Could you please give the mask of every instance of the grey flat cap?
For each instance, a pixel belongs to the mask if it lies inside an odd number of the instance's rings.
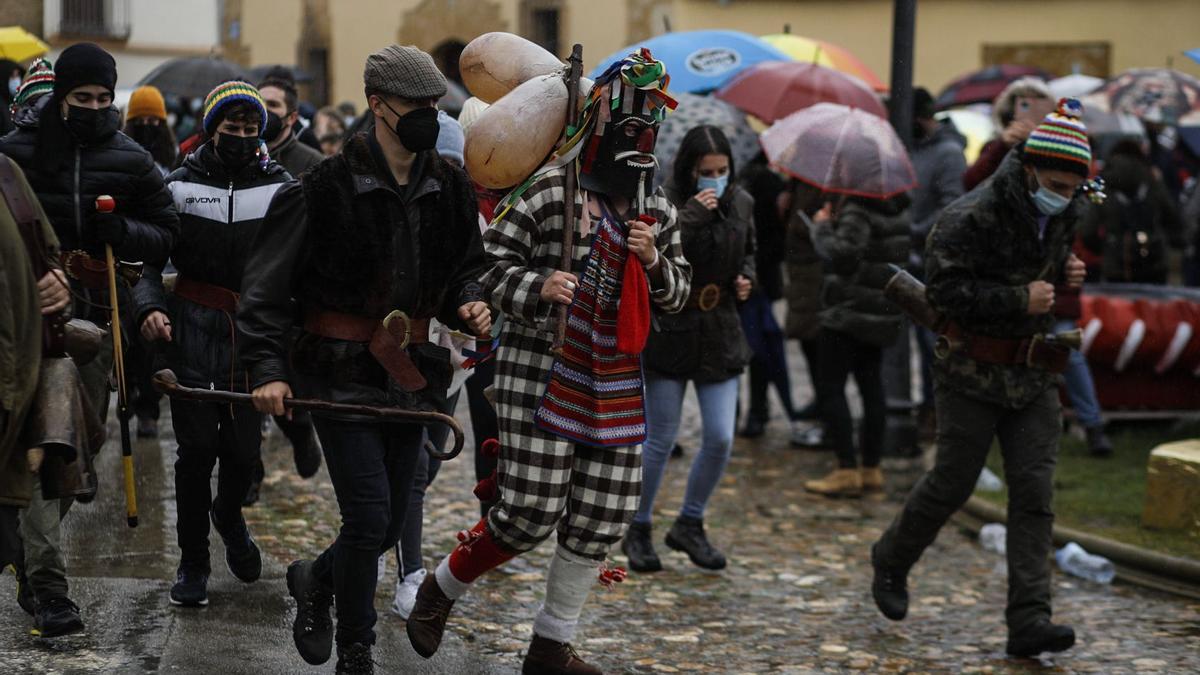
[[[431,56],[418,48],[410,46],[391,45],[369,56],[364,69],[364,86],[367,91],[376,91],[409,99],[438,99],[447,93],[447,84],[445,78],[435,65]]]

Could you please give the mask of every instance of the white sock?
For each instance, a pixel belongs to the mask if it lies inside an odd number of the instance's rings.
[[[548,571],[545,601],[533,625],[534,634],[559,642],[569,643],[573,640],[582,609],[593,586],[597,581],[598,561],[579,556],[559,546],[556,550]]]
[[[435,579],[443,593],[451,600],[457,600],[467,593],[470,585],[455,578],[449,568],[450,555],[447,555],[439,564],[435,571]]]

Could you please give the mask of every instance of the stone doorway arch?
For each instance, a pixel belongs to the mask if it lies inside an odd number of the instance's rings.
[[[447,44],[460,43],[464,45],[475,37],[486,32],[509,30],[508,23],[504,18],[500,2],[489,0],[424,0],[404,14],[397,35],[397,44],[412,45],[431,53]],[[457,64],[457,53],[453,61]]]

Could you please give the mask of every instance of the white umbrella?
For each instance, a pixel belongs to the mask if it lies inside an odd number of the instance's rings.
[[[1046,84],[1055,98],[1070,97],[1081,97],[1094,92],[1106,82],[1101,78],[1080,74],[1072,74],[1052,80]]]

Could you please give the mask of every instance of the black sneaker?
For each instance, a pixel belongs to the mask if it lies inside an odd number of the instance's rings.
[[[374,671],[371,645],[363,643],[356,643],[345,646],[337,645],[338,660],[335,672],[356,675],[373,675]]]
[[[662,564],[653,546],[651,539],[651,525],[634,522],[630,524],[622,541],[621,550],[627,556],[630,569],[636,572],[654,572],[663,570]]]
[[[679,516],[665,538],[665,545],[674,550],[685,552],[694,564],[705,569],[716,570],[724,569],[727,563],[726,559],[720,551],[714,548],[707,539],[702,520],[688,517]]]
[[[312,665],[320,665],[326,663],[331,655],[333,644],[333,623],[330,616],[330,608],[334,599],[332,592],[322,586],[312,573],[312,561],[295,561],[289,565],[286,576],[289,593],[297,603],[296,617],[293,623],[293,636],[295,645],[299,653],[306,662]]]
[[[225,545],[227,566],[231,573],[238,579],[246,583],[251,583],[259,579],[262,569],[262,563],[260,551],[248,531],[244,519],[239,516],[237,522],[226,526],[221,524],[218,520],[214,510],[210,510],[210,518],[214,528],[221,537]]]
[[[1092,427],[1085,429],[1088,449],[1090,454],[1097,457],[1107,457],[1112,455],[1113,451],[1113,446],[1110,440],[1105,433],[1104,426],[1100,426]]]
[[[198,566],[181,564],[177,571],[176,583],[171,588],[169,598],[172,605],[184,607],[201,607],[209,605],[206,591],[209,572]]]
[[[84,631],[84,625],[80,617],[79,608],[72,601],[65,597],[55,597],[39,605],[34,617],[34,626],[33,633],[43,638],[53,638]]]
[[[1019,657],[1033,657],[1044,652],[1062,652],[1072,647],[1075,642],[1075,633],[1071,626],[1053,624],[1048,620],[1043,620],[1009,635],[1006,650],[1008,654]]]
[[[878,544],[874,544],[871,550],[871,559],[874,572],[872,584],[872,594],[876,605],[883,615],[890,620],[897,621],[904,619],[907,613],[909,599],[906,584],[907,573],[886,567],[880,562],[876,550]]]

